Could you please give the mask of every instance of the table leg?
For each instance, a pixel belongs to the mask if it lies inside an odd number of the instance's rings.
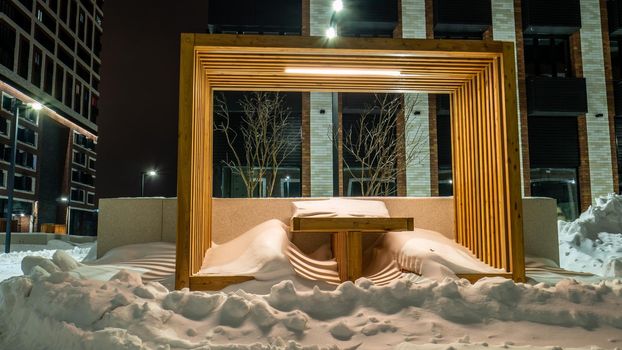
[[[348,280],[348,268],[349,264],[348,259],[348,232],[344,231],[345,232],[337,232],[332,235],[332,245],[333,255],[337,263],[339,278],[341,282]]]
[[[348,232],[347,241],[348,259],[348,280],[354,281],[362,276],[362,232]]]

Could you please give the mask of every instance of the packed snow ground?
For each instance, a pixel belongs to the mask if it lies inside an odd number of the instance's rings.
[[[241,267],[260,278],[213,293],[168,290],[160,282],[148,281],[159,276],[140,262],[158,261],[153,270],[162,271],[162,260],[169,259],[174,247],[160,243],[123,247],[111,252],[100,261],[82,264],[64,250],[47,257],[28,257],[21,262],[25,276],[13,277],[0,283],[0,349],[323,349],[530,349],[591,348],[620,349],[622,345],[622,280],[607,277],[596,283],[579,282],[562,277],[557,283],[523,284],[500,278],[484,279],[474,284],[454,277],[456,266],[468,265],[470,255],[433,235],[421,233],[416,244],[405,244],[398,235],[378,248],[383,257],[389,252],[403,265],[412,264],[422,276],[407,274],[385,286],[377,285],[365,278],[335,286],[317,283],[295,275],[285,256],[288,236],[276,223],[269,223],[259,233],[242,235],[239,241],[223,245],[206,256],[207,266],[203,273],[224,272]],[[587,246],[601,246],[600,233],[616,234],[616,222],[622,220],[622,205],[618,205],[619,197],[611,196],[573,223],[559,225],[564,234],[560,247],[567,241],[574,268],[592,264],[597,259],[607,260]],[[607,241],[610,253],[621,247],[618,241]]]
[[[594,204],[576,220],[572,222],[558,221],[559,233],[560,266],[568,270],[588,272],[605,277],[622,277],[622,196],[614,194],[598,198]]]
[[[622,344],[622,281],[616,280],[593,285],[566,280],[553,286],[520,284],[501,278],[485,279],[473,285],[464,280],[432,281],[411,275],[382,287],[375,286],[367,279],[343,283],[332,291],[297,291],[290,280],[275,284],[267,295],[251,294],[243,291],[207,293],[184,290],[170,292],[157,282],[143,283],[138,273],[121,271],[109,281],[83,279],[70,272],[78,263],[65,253],[59,252],[51,259],[26,269],[27,275],[0,282],[0,348],[5,349],[279,349],[319,348],[382,349],[398,346],[408,350],[405,344],[460,344],[466,348],[480,348],[488,344],[499,346],[547,346],[616,348]]]

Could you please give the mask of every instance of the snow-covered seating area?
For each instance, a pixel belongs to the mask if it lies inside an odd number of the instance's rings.
[[[100,207],[98,231],[98,257],[102,256],[111,249],[126,245],[153,242],[175,242],[176,233],[177,211],[176,198],[116,198],[100,200]],[[317,198],[224,199],[214,198],[213,203],[213,211],[214,243],[222,245],[258,225],[275,218],[288,226],[292,215],[292,201],[318,200]],[[557,237],[557,218],[555,200],[547,198],[523,198],[525,250],[527,255],[542,257],[559,263]],[[393,217],[412,217],[417,228],[438,232],[450,239],[454,240],[454,221],[453,198],[449,197],[424,198],[420,197],[387,197],[377,199],[383,202]],[[314,239],[308,239],[303,235],[297,235],[292,241],[305,252],[314,251],[327,242]]]

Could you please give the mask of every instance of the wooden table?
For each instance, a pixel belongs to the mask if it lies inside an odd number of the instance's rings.
[[[306,217],[294,217],[292,220],[292,233],[300,232],[313,233],[332,233],[331,242],[333,253],[337,263],[340,281],[354,281],[362,276],[362,234],[367,233],[379,233],[391,231],[410,231],[414,229],[414,222],[413,218],[364,218]]]

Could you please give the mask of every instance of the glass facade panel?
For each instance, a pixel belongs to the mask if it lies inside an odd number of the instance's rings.
[[[579,194],[577,169],[565,168],[531,168],[531,192],[532,196],[553,198],[557,200],[557,205],[558,219],[568,221],[576,219],[580,213]]]

